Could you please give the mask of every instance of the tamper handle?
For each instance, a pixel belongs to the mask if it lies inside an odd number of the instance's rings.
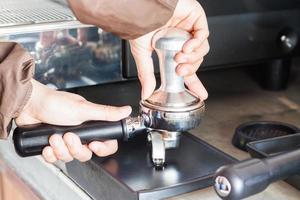
[[[177,75],[176,70],[178,63],[175,62],[174,58],[177,53],[181,51],[184,44],[187,41],[191,38],[191,34],[181,29],[173,28],[166,28],[168,29],[163,29],[156,33],[153,38],[153,45],[157,54],[159,58],[160,71],[161,79],[161,90],[167,92],[173,93],[177,93],[185,90],[184,81],[183,77]]]

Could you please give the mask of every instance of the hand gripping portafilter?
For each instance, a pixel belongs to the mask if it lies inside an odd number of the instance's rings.
[[[133,118],[129,118],[116,122],[90,121],[77,126],[57,126],[46,124],[38,124],[19,127],[15,129],[13,137],[15,148],[18,154],[24,157],[41,154],[44,147],[49,145],[49,137],[54,133],[62,135],[67,132],[73,132],[79,136],[83,144],[96,140],[115,139],[120,139],[127,140],[143,130],[149,129],[149,139],[152,145],[152,157],[154,164],[159,165],[164,164],[165,149],[177,147],[179,143],[180,133],[197,127],[200,123],[202,115],[204,111],[204,104],[200,99],[185,88],[183,77],[177,75],[176,71],[177,63],[173,60],[176,53],[180,52],[184,44],[191,36],[188,32],[174,28],[169,28],[162,30],[155,34],[153,41],[153,45],[159,57],[161,81],[161,87],[157,90],[147,99],[140,102],[140,116]]]

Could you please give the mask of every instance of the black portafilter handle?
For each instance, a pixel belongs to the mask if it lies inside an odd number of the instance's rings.
[[[46,124],[39,124],[29,125],[18,127],[14,130],[13,137],[14,144],[16,152],[21,156],[24,157],[39,155],[42,153],[43,148],[49,145],[49,137],[53,134],[58,134],[63,135],[64,133],[71,132],[79,136],[83,145],[93,141],[101,141],[111,139],[119,139],[126,140],[133,135],[129,131],[126,123],[126,119],[123,120],[114,122],[100,121],[89,121],[77,126],[58,126]]]
[[[264,190],[272,183],[279,180],[282,180],[299,173],[300,171],[300,149],[268,158],[262,159],[251,159],[240,162],[236,164],[221,167],[217,170],[215,178],[215,184],[214,188],[219,197],[226,200],[239,200],[250,196],[258,193]]]

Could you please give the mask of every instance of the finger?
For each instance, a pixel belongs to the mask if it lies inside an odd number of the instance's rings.
[[[82,145],[82,144],[79,137],[73,133],[72,133],[69,132],[64,134],[63,139],[72,157],[73,157],[81,162],[84,162],[91,159],[92,155],[92,153],[86,146]]]
[[[184,78],[186,86],[199,97],[202,101],[207,99],[208,98],[208,94],[205,88],[199,79],[196,74],[192,74],[194,75],[188,76]]]
[[[47,146],[43,149],[42,154],[42,155],[45,161],[51,163],[53,163],[57,161],[57,159],[52,148],[49,146]]]
[[[201,59],[201,60],[194,64],[179,64],[176,69],[176,73],[180,76],[190,76],[197,72],[198,68],[199,69],[201,62],[202,64],[203,59]]]
[[[63,91],[57,91],[57,93],[55,94],[66,97],[70,99],[77,100],[75,101],[83,102],[87,100],[84,98],[84,97],[77,94],[72,93]]]
[[[148,67],[142,67],[145,65],[141,64],[138,64],[139,67],[137,68],[138,70],[138,77],[141,84],[142,90],[141,94],[142,93],[141,97],[142,99],[146,99],[151,96],[151,95],[155,89],[156,85],[156,80],[154,75],[154,71],[152,66]],[[147,61],[149,65],[153,65],[152,57],[151,59],[149,59],[145,58],[144,60],[146,63]]]
[[[66,145],[63,140],[61,135],[55,134],[49,138],[50,147],[51,146],[57,159],[61,160],[65,162],[69,162],[73,160],[73,158],[70,154]]]
[[[196,23],[197,23],[198,18],[202,15],[203,11],[199,3],[197,3],[198,5],[192,9],[187,10],[183,11],[186,14],[182,14],[179,18],[180,19],[179,23],[176,24],[176,27],[191,32],[194,30],[195,24]],[[183,8],[184,10],[185,5],[183,5],[182,4],[181,9]],[[179,6],[178,7],[179,9]]]
[[[96,104],[91,102],[85,102],[84,105],[81,106],[81,118],[84,120],[82,121],[93,120],[114,121],[116,121],[120,120],[129,116],[132,111],[131,107],[129,106],[117,107],[105,105]]]
[[[197,51],[194,51],[190,53],[185,53],[181,52],[177,53],[175,57],[175,61],[178,63],[188,63],[190,64],[198,62],[209,52],[209,45],[207,40],[206,40]]]
[[[97,141],[91,142],[88,146],[96,155],[100,157],[104,157],[115,153],[117,151],[118,147],[118,145],[117,140],[109,140],[107,141],[101,142]]]
[[[142,99],[147,99],[153,92],[156,86],[156,82],[154,74],[154,69],[153,65],[152,52],[153,50],[151,46],[151,41],[150,38],[148,42],[141,41],[137,41],[131,42],[131,51],[135,60],[137,67],[138,77],[142,87],[142,94],[141,92]]]
[[[207,20],[206,16],[204,10],[200,15],[198,14],[196,19],[195,19],[194,23],[190,23],[194,25],[190,31],[193,33],[193,38],[185,43],[183,47],[183,52],[188,53],[192,52],[193,51],[201,46],[201,45],[209,36],[209,32]]]
[[[207,39],[209,35],[209,33],[207,29],[200,29],[202,30],[195,31],[192,38],[189,40],[184,44],[182,49],[184,53],[190,53],[194,51],[197,51]]]

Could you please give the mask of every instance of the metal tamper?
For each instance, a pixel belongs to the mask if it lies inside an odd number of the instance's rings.
[[[140,101],[140,115],[137,117],[129,117],[120,121],[115,122],[89,121],[77,126],[56,126],[48,124],[38,124],[21,126],[15,129],[13,137],[15,149],[20,156],[25,157],[41,154],[44,147],[49,145],[49,137],[54,133],[62,135],[67,132],[72,132],[76,134],[80,137],[82,143],[85,144],[95,140],[118,139],[127,140],[141,133],[148,133],[148,139],[152,146],[152,160],[155,166],[162,166],[165,161],[165,150],[179,146],[180,133],[197,127],[200,123],[202,114],[204,113],[204,103],[195,95],[184,87],[184,79],[176,74],[176,68],[178,64],[174,60],[174,56],[181,51],[183,45],[191,36],[188,32],[174,28],[170,28],[162,30],[155,34],[153,42],[154,46],[159,58],[161,81],[161,86],[148,99]]]
[[[162,165],[165,160],[165,149],[178,147],[181,133],[199,126],[205,108],[204,103],[195,95],[191,91],[187,90],[184,84],[184,78],[176,73],[177,64],[174,59],[175,55],[182,50],[184,43],[192,37],[191,34],[183,30],[175,28],[167,28],[156,33],[153,38],[153,46],[158,56],[160,69],[161,85],[159,89],[155,91],[149,98],[140,102],[141,113],[145,126],[154,130],[150,132],[148,138],[152,145],[152,158],[155,165]]]

